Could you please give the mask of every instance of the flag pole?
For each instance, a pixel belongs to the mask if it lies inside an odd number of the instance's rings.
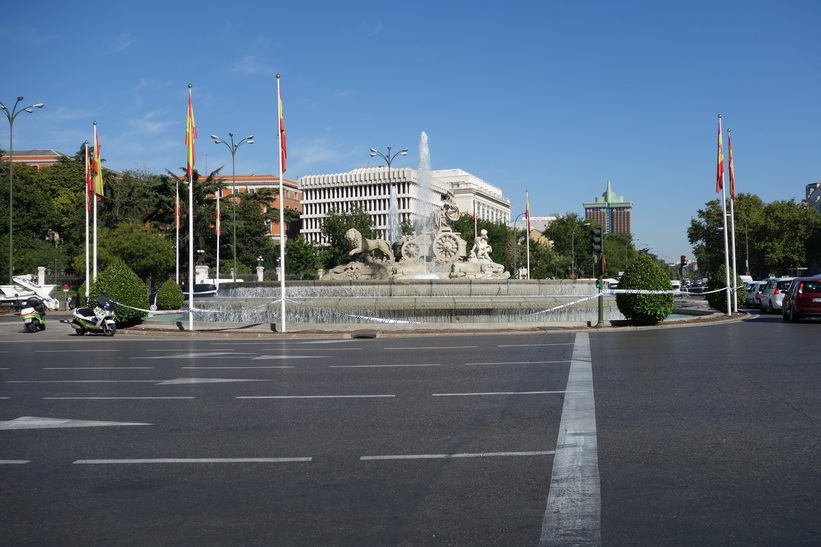
[[[220,269],[220,247],[221,225],[220,207],[221,195],[221,189],[218,188],[216,194],[216,217],[215,221],[216,235],[216,256],[215,279],[215,285],[218,290],[219,286],[220,277],[219,273]]]
[[[180,220],[181,214],[179,196],[179,180],[175,175],[175,212],[174,210],[175,218],[175,229],[176,233],[175,238],[175,281],[179,286],[180,280],[180,247],[179,249],[180,239],[179,235],[180,229]]]
[[[279,165],[279,201],[280,251],[280,311],[282,326],[282,332],[287,332],[286,319],[286,310],[285,303],[286,299],[285,286],[285,229],[284,206],[284,198],[283,175],[285,168],[283,154],[284,125],[280,84],[280,74],[276,74],[277,88],[278,114],[278,133]]]
[[[530,280],[531,279],[530,268],[530,242],[531,222],[530,217],[531,217],[529,201],[529,195],[526,189],[526,215],[527,219],[526,225],[527,229],[526,238],[527,262],[527,279]]]
[[[93,202],[93,250],[92,273],[92,280],[96,281],[97,277],[98,255],[98,241],[97,218],[97,196],[96,179],[101,174],[97,171],[101,171],[101,158],[99,148],[99,143],[97,133],[97,123],[95,120],[93,123],[94,131],[95,153],[95,186]]]
[[[726,198],[726,188],[724,184],[724,160],[722,146],[721,116],[719,113],[718,118],[718,164],[717,183],[720,187],[722,194],[722,209],[724,250],[725,264],[725,288],[727,311],[728,316],[732,315],[730,280],[729,250],[728,237],[727,213]]]
[[[195,283],[194,270],[194,223],[193,190],[193,176],[195,161],[195,154],[194,141],[196,137],[196,132],[193,115],[192,98],[192,84],[188,84],[188,89],[189,93],[186,138],[188,151],[187,170],[189,188],[188,197],[188,226],[189,230],[188,259],[188,281],[189,303],[189,332],[194,330],[193,314],[194,308],[194,287]]]
[[[85,235],[85,299],[87,302],[90,291],[90,279],[89,275],[90,271],[90,206],[90,195],[91,181],[88,140],[84,142],[85,148]]]
[[[732,256],[732,281],[734,285],[737,277],[736,235],[735,232],[734,206],[735,194],[733,156],[731,138],[729,127],[727,131],[728,137],[728,150],[730,189],[730,220],[731,224],[730,228]],[[734,287],[733,294],[734,296],[732,300],[734,314],[738,312],[738,300],[735,296],[736,287]]]

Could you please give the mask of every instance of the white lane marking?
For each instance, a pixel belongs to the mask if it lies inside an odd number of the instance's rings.
[[[387,455],[377,456],[364,456],[360,457],[360,461],[406,460],[427,459],[445,459],[468,458],[499,457],[545,456],[550,455],[554,455],[556,451],[532,451],[528,452],[506,452],[484,453],[444,454]]]
[[[512,395],[530,395],[553,394],[565,394],[569,392],[561,390],[563,391],[540,391],[518,392],[485,392],[451,393],[435,393],[431,396],[438,397],[446,397],[469,396],[489,396]]]
[[[442,364],[377,364],[375,365],[330,365],[329,368],[390,368],[413,367],[438,367]]]
[[[229,355],[235,359],[240,358],[249,359],[245,356],[253,355],[253,353],[236,353],[232,351],[209,351],[211,352],[195,353],[177,353],[173,355],[156,355],[152,357],[131,357],[128,359],[209,359],[213,357],[224,357]]]
[[[281,347],[277,347],[273,348],[261,348],[261,351],[323,351],[361,351],[361,348],[307,348]]]
[[[454,349],[473,349],[479,347],[475,345],[466,345],[464,346],[435,346],[407,347],[387,347],[383,349],[390,350],[431,350]]]
[[[43,397],[42,400],[164,400],[187,399],[194,399],[194,396],[176,396],[178,397],[170,396],[171,397],[154,396],[136,397],[138,396],[128,397],[113,397],[115,396],[107,397],[103,396],[89,397],[67,397]]]
[[[378,394],[372,395],[362,394],[360,395],[304,395],[298,396],[294,395],[286,396],[238,396],[237,399],[337,399],[360,398],[394,398],[395,394]]]
[[[146,366],[148,367],[45,367],[41,370],[150,370],[155,367]]]
[[[283,457],[281,458],[164,458],[142,459],[100,459],[78,460],[74,461],[73,464],[84,465],[118,464],[198,464],[221,463],[278,463],[311,462],[313,457]]]
[[[156,384],[159,385],[167,385],[190,384],[217,383],[226,383],[249,382],[259,382],[272,381],[267,379],[237,379],[215,378],[178,378],[169,380],[162,381]]]
[[[25,416],[9,421],[0,421],[0,430],[12,430],[35,429],[87,427],[122,426],[142,426],[153,425],[148,423],[115,422],[65,419],[41,417]]]
[[[0,465],[20,465],[30,463],[30,460],[0,460]]]
[[[104,352],[119,352],[122,350],[116,349],[67,349],[63,350],[35,350],[35,353],[81,353]]]
[[[512,344],[496,345],[500,348],[515,347],[536,347],[555,346],[559,346],[574,345],[571,341],[570,343],[544,343],[522,344]]]
[[[597,438],[590,343],[588,333],[577,333],[567,385],[567,395],[564,402],[546,509],[541,530],[540,546],[584,545],[601,545],[601,499],[597,449]]]
[[[156,383],[162,380],[43,380],[39,381],[31,380],[27,381],[21,380],[11,380],[6,382],[12,384],[21,384],[25,383],[38,384],[44,384],[53,383],[60,384],[83,383]]]
[[[254,360],[274,360],[297,359],[317,359],[326,358],[331,357],[327,355],[319,356],[303,356],[305,355],[298,356],[276,355],[263,355],[252,358]]]
[[[198,370],[205,369],[209,370],[242,369],[292,369],[296,367],[289,365],[282,365],[280,366],[193,366],[181,367],[181,369],[186,370]]]
[[[518,365],[522,364],[526,365],[535,364],[553,364],[566,363],[570,361],[569,358],[565,360],[535,361],[528,361],[506,362],[475,362],[465,363],[465,365],[472,366],[495,365]]]

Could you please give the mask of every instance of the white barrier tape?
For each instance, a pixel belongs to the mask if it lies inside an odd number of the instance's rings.
[[[597,295],[588,296],[578,300],[552,308],[528,314],[526,315],[537,315],[550,312],[564,308],[569,307],[573,305],[599,297],[599,294],[595,294]]]
[[[372,317],[362,316],[356,315],[346,314],[346,318],[347,317],[357,318],[379,323],[392,324],[422,324],[422,322],[391,319],[378,318]]]

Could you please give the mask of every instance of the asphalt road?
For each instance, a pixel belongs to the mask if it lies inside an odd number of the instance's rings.
[[[114,338],[70,336],[69,327],[52,321],[45,333],[22,333],[22,322],[0,321],[0,524],[4,544],[115,545],[414,545],[425,544],[492,545],[582,544],[681,545],[816,544],[821,535],[819,357],[819,320],[786,325],[777,316],[756,316],[750,320],[690,327],[544,333],[351,339],[221,339],[135,336],[119,332]]]

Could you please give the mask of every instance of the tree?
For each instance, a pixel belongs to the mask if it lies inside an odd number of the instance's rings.
[[[15,163],[13,167],[13,195],[14,207],[12,212],[13,230],[12,234],[14,275],[32,273],[37,266],[44,266],[36,257],[38,252],[48,252],[50,229],[52,236],[59,226],[50,196],[38,179],[36,169],[28,165]],[[9,232],[8,228],[9,210],[8,184],[0,184],[0,245],[5,253],[1,256],[9,257]],[[9,279],[8,261],[0,259],[0,279]],[[0,166],[0,180],[8,180],[8,164],[4,161]]]
[[[552,221],[543,234],[553,242],[553,248],[559,255],[568,258],[568,265],[567,272],[569,277],[576,277],[583,273],[592,275],[592,261],[589,246],[589,233],[590,227],[583,218],[579,217],[576,213],[569,213]]]
[[[324,267],[329,270],[336,266],[349,263],[354,259],[348,255],[349,249],[345,239],[345,233],[352,228],[356,229],[366,238],[374,238],[375,236],[371,217],[360,204],[355,204],[346,212],[340,212],[335,209],[329,211],[321,227],[321,231],[328,241],[328,247],[324,257]]]
[[[744,264],[746,250],[749,246],[749,261],[751,273],[758,278],[765,278],[770,274],[787,274],[794,267],[808,267],[821,259],[821,250],[816,243],[821,239],[821,213],[793,201],[777,201],[766,205],[758,196],[738,193],[735,205],[737,255],[739,264]],[[698,219],[693,219],[688,230],[688,239],[694,247],[700,270],[713,273],[725,262],[721,200],[712,200],[706,204],[706,208],[698,211]]]

